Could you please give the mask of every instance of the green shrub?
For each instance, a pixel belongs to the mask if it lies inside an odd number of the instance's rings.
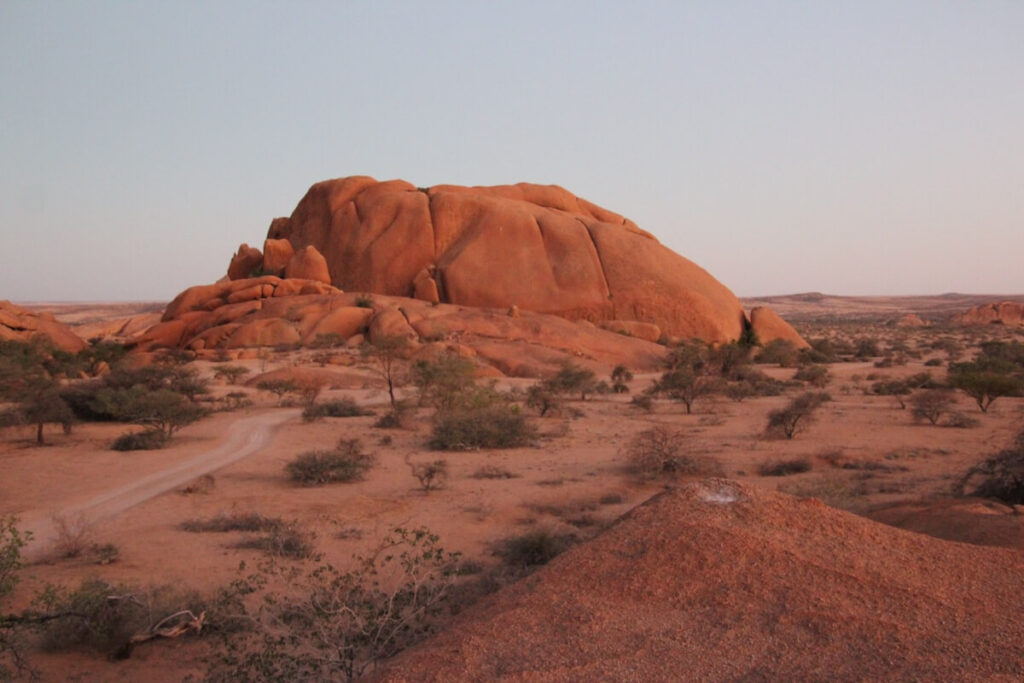
[[[193,519],[185,521],[181,525],[182,530],[190,532],[216,532],[220,533],[238,531],[251,532],[268,531],[279,527],[283,522],[278,518],[272,518],[264,516],[256,512],[220,514],[208,519]]]
[[[794,379],[805,382],[817,387],[822,388],[828,384],[830,377],[828,368],[823,365],[812,364],[801,367],[794,375]]]
[[[797,362],[799,353],[795,345],[791,341],[780,339],[775,339],[765,345],[755,357],[754,362],[762,364],[777,364],[783,367],[793,367]]]
[[[141,432],[127,433],[120,436],[112,443],[111,448],[117,451],[151,450],[164,448],[170,440],[163,431],[154,429],[149,429]]]
[[[759,466],[758,471],[761,476],[769,476],[778,477],[807,472],[813,468],[810,459],[806,457],[798,457],[796,458],[773,460],[768,460],[764,462]]]
[[[507,565],[523,568],[528,568],[544,565],[569,548],[575,540],[575,536],[567,535],[558,535],[548,530],[538,529],[502,540],[497,547],[496,552]]]
[[[247,549],[256,549],[274,557],[280,557],[290,559],[306,559],[313,555],[315,548],[315,536],[311,533],[304,530],[295,522],[276,525],[266,534],[246,539],[235,544],[234,548]]]
[[[326,417],[336,417],[340,418],[372,415],[374,412],[360,406],[353,400],[349,398],[340,399],[311,404],[306,406],[303,411],[302,416],[305,421],[313,421]]]
[[[362,452],[362,445],[359,439],[342,439],[333,450],[318,450],[302,453],[285,467],[292,481],[305,486],[312,486],[338,482],[350,482],[362,479],[375,463],[375,456]]]
[[[522,447],[530,444],[535,436],[535,430],[520,412],[517,406],[500,403],[482,408],[458,410],[439,414],[434,421],[431,438],[428,443],[429,447],[436,450],[473,450],[482,448],[497,449]]]

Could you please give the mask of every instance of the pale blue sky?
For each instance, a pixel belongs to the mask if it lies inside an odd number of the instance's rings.
[[[64,2],[0,0],[0,298],[19,300],[168,299],[187,286],[217,280],[240,241],[261,244],[272,217],[289,214],[310,183],[356,173],[427,184],[555,183],[631,218],[741,295],[820,291],[855,294],[1024,291],[1024,1],[666,2]]]

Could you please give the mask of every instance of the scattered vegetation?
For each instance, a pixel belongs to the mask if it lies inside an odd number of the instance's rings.
[[[426,495],[431,491],[443,487],[447,481],[449,472],[447,460],[439,459],[427,462],[412,462],[408,456],[405,461],[410,468],[413,477],[417,479],[421,488]]]
[[[952,392],[947,389],[927,389],[916,392],[911,398],[912,414],[916,420],[926,420],[933,425],[938,424],[940,418],[955,406],[955,399]]]
[[[804,430],[813,420],[815,412],[821,405],[830,400],[829,394],[822,392],[806,392],[792,399],[785,407],[769,412],[768,423],[766,430],[769,435],[780,435],[791,440],[798,432]]]
[[[360,406],[352,399],[346,398],[308,404],[303,410],[302,416],[305,421],[313,421],[327,417],[335,417],[339,418],[356,417],[372,415],[373,411]]]
[[[687,452],[684,433],[659,426],[641,432],[634,436],[624,450],[629,470],[642,479],[670,478],[682,475],[719,475],[723,472],[720,463],[708,456],[700,456]]]
[[[959,495],[969,495],[996,499],[1010,505],[1024,505],[1024,431],[1020,431],[1009,448],[1005,449],[970,468],[956,484],[953,490]]]
[[[247,538],[235,544],[234,548],[259,550],[271,556],[289,559],[307,559],[314,555],[315,547],[315,537],[312,533],[305,530],[296,521],[274,525],[262,535]]]
[[[121,451],[152,450],[164,448],[170,440],[163,431],[155,429],[149,429],[141,432],[131,432],[123,434],[115,439],[111,446],[112,450]]]
[[[816,364],[810,364],[800,367],[794,375],[795,380],[802,381],[819,388],[825,387],[828,383],[830,379],[830,375],[827,366]]]
[[[762,476],[780,477],[807,472],[812,469],[812,464],[809,458],[803,456],[794,458],[765,460],[758,468],[758,472]]]
[[[516,478],[519,476],[504,468],[496,465],[484,465],[476,470],[472,476],[477,479],[507,479]]]
[[[334,449],[309,451],[301,454],[286,466],[286,471],[293,482],[306,486],[313,486],[338,482],[350,482],[362,479],[376,462],[375,456],[364,452],[360,439],[341,439]]]
[[[267,517],[257,512],[235,512],[231,513],[221,513],[209,519],[192,519],[181,523],[181,530],[198,533],[207,532],[215,532],[220,533],[241,531],[242,532],[256,532],[269,531],[279,527],[283,524],[280,518]]]
[[[509,537],[498,543],[495,551],[507,565],[523,569],[537,567],[546,564],[571,546],[576,539],[570,535],[559,535],[549,530],[543,529],[536,529],[521,535]]]
[[[355,569],[346,571],[321,563],[305,574],[273,567],[244,581],[251,592],[263,592],[258,611],[252,615],[257,629],[244,637],[231,642],[229,650],[209,674],[210,681],[302,680],[354,680],[371,672],[379,661],[390,657],[429,634],[455,583],[459,555],[440,548],[437,537],[424,528],[409,530],[398,528],[382,541],[370,555],[353,557]],[[296,589],[285,595],[270,594],[261,588],[274,576],[281,576]]]

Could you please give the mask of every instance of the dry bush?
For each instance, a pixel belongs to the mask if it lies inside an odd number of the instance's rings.
[[[644,393],[633,396],[629,404],[646,412],[653,412],[654,404],[653,397],[649,394]]]
[[[439,414],[435,419],[429,444],[430,448],[437,450],[472,450],[481,448],[498,449],[523,447],[532,443],[536,435],[535,430],[515,406],[498,403],[486,407],[452,411]]]
[[[976,418],[969,416],[962,412],[957,411],[950,414],[944,423],[944,426],[954,428],[974,428],[980,425],[980,421]]]
[[[797,458],[767,460],[759,465],[758,471],[761,476],[771,476],[776,477],[787,476],[806,472],[812,470],[812,463],[806,456],[796,457]]]
[[[412,474],[418,481],[425,494],[429,494],[430,491],[443,487],[447,481],[449,473],[447,460],[441,459],[425,462],[417,463],[413,462],[407,457],[405,461],[410,468]]]
[[[1017,435],[1012,446],[970,468],[955,486],[953,491],[958,495],[970,495],[997,499],[1007,504],[1018,505],[1024,504],[1024,430]]]
[[[484,465],[475,471],[472,476],[476,479],[505,479],[518,478],[520,475],[514,473],[502,467],[495,465]]]
[[[353,400],[349,398],[336,399],[319,403],[311,403],[304,408],[302,415],[304,421],[314,421],[326,417],[334,417],[341,418],[373,415],[373,411],[367,409],[360,406]]]
[[[641,432],[634,436],[625,449],[629,470],[642,479],[653,479],[686,475],[702,475],[713,476],[722,474],[722,465],[716,460],[708,456],[698,456],[685,451],[685,435],[681,432],[672,430],[666,427],[656,427]]]
[[[495,553],[501,557],[505,564],[524,569],[544,565],[569,548],[576,539],[574,535],[560,535],[546,529],[536,529],[521,535],[509,537],[496,544]]]
[[[936,425],[943,414],[949,411],[955,404],[955,398],[951,391],[944,389],[925,389],[914,394],[909,401],[912,408],[912,414],[915,420],[928,420],[932,425]]]
[[[313,556],[315,549],[315,535],[299,526],[297,522],[288,522],[276,526],[270,529],[269,533],[259,536],[248,538],[232,546],[241,549],[258,549],[271,556],[292,559],[305,559]]]
[[[222,533],[238,531],[251,532],[269,531],[278,528],[283,523],[280,518],[267,517],[257,512],[249,512],[241,513],[236,512],[228,514],[222,513],[208,519],[193,519],[185,521],[180,526],[182,530],[195,533],[210,532]]]
[[[197,494],[206,494],[211,492],[214,488],[216,483],[213,475],[209,474],[204,474],[183,487],[179,492],[184,495]]]
[[[830,379],[830,374],[827,366],[816,364],[813,364],[800,367],[794,376],[795,380],[806,382],[816,387],[821,388],[825,387],[828,383]]]
[[[360,439],[341,439],[333,450],[319,450],[302,453],[285,467],[292,481],[305,486],[312,486],[337,482],[352,482],[363,478],[376,462],[374,455],[363,452]]]
[[[167,445],[169,438],[163,431],[155,429],[148,429],[141,432],[131,432],[123,434],[115,439],[111,446],[112,450],[121,451],[150,450],[162,449]]]
[[[829,394],[822,392],[807,392],[794,398],[783,408],[770,412],[766,432],[770,435],[782,435],[791,440],[800,431],[804,430],[812,421],[816,410],[824,403],[830,400]]]
[[[53,516],[52,521],[56,537],[53,546],[53,553],[59,559],[68,559],[83,556],[92,544],[92,540],[94,533],[94,526],[83,514],[72,517],[62,516]]]

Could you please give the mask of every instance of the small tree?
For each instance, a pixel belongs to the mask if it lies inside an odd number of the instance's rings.
[[[418,387],[421,404],[428,404],[441,411],[452,409],[460,400],[460,396],[473,385],[474,366],[472,362],[455,354],[449,353],[432,362],[423,360],[417,361],[411,368],[412,381]]]
[[[243,377],[251,371],[247,368],[242,366],[228,365],[222,365],[215,369],[214,376],[219,379],[223,379],[227,381],[231,384],[235,384]]]
[[[951,387],[961,390],[975,400],[983,414],[997,398],[1007,396],[1019,396],[1024,390],[1024,380],[1018,375],[1019,369],[1015,363],[998,357],[982,356],[975,361],[949,364],[948,382]]]
[[[951,391],[944,389],[925,389],[914,394],[910,401],[912,406],[912,413],[915,419],[920,420],[926,419],[933,425],[937,424],[942,415],[948,412],[955,404],[955,400]]]
[[[632,372],[625,366],[620,364],[613,368],[611,375],[612,385],[612,391],[615,393],[629,393],[628,382],[632,381],[634,377]]]
[[[685,433],[660,426],[637,433],[625,448],[625,453],[629,469],[637,476],[644,479],[670,478],[682,475],[708,474],[713,475],[721,474],[721,465],[711,458],[694,455],[687,450]]]
[[[127,389],[101,389],[93,399],[94,409],[98,412],[113,415],[116,419],[141,425],[163,434],[166,439],[170,439],[177,430],[200,419],[206,415],[206,411],[193,403],[184,396],[169,389],[151,390],[139,384]]]
[[[272,393],[277,397],[278,405],[282,404],[286,394],[293,393],[297,394],[301,392],[302,388],[299,383],[293,380],[283,379],[272,379],[258,382],[256,386],[258,389]]]
[[[671,399],[684,403],[687,414],[691,414],[693,405],[698,398],[712,394],[720,390],[722,385],[719,378],[707,375],[696,369],[685,367],[681,367],[664,373],[654,386],[655,393],[663,394]]]
[[[998,499],[1010,505],[1024,505],[1024,431],[1021,431],[1010,447],[970,468],[956,485],[953,491],[958,495],[971,495]]]
[[[365,344],[361,349],[363,356],[370,360],[375,370],[386,382],[389,397],[393,412],[397,410],[397,403],[395,395],[395,386],[401,379],[398,373],[401,362],[408,353],[409,345],[409,339],[404,336],[396,335],[394,336],[383,336]]]
[[[546,388],[556,394],[579,394],[581,400],[586,400],[587,395],[594,392],[597,388],[596,374],[591,370],[580,366],[570,361],[566,361],[555,375],[544,380]]]
[[[812,422],[815,411],[824,403],[830,400],[829,394],[822,392],[806,392],[792,399],[784,408],[770,412],[766,431],[770,434],[783,435],[788,439],[792,439],[798,432],[803,430]]]
[[[823,365],[811,364],[800,368],[794,375],[794,379],[806,382],[816,387],[821,388],[825,387],[831,378],[827,367]]]

